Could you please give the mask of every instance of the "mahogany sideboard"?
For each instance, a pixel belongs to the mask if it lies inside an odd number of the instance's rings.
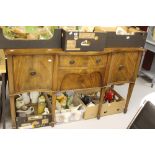
[[[16,128],[15,96],[16,95],[25,92],[35,91],[48,92],[52,94],[52,126],[54,126],[55,120],[56,94],[57,91],[73,89],[83,89],[90,88],[101,87],[101,96],[104,92],[104,88],[108,86],[112,86],[116,84],[120,84],[129,83],[128,91],[126,101],[126,105],[124,111],[126,113],[130,99],[137,75],[138,70],[143,50],[142,48],[105,48],[104,51],[96,52],[92,51],[86,52],[65,52],[60,49],[6,49],[5,53],[7,57],[9,86],[10,103],[12,123],[12,127]],[[100,110],[103,104],[100,104],[97,117],[100,118]]]

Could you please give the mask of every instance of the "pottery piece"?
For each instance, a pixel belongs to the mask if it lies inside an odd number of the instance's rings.
[[[30,98],[28,94],[29,93],[24,93],[22,94],[23,100],[25,105],[30,103]]]
[[[89,107],[94,107],[96,105],[92,102],[91,102],[86,106]]]
[[[38,102],[39,92],[35,91],[34,92],[30,92],[30,97],[32,104],[37,104]]]
[[[46,115],[50,113],[49,112],[48,108],[46,108],[44,109],[44,113],[42,113],[42,115]]]
[[[59,92],[57,94],[57,101],[60,103],[62,107],[66,107],[67,99],[67,98],[63,93]]]
[[[77,111],[73,111],[70,119],[72,121],[76,121],[81,119],[82,115],[82,111],[80,110],[75,110]]]
[[[21,110],[17,110],[17,112],[20,116],[24,116],[32,114],[34,111],[34,107],[30,107],[25,111]]]
[[[20,108],[20,109],[24,111],[25,111],[29,108],[25,105]]]
[[[69,122],[71,116],[71,112],[67,112],[63,114],[64,118],[64,122],[66,123]]]
[[[45,97],[42,95],[38,98],[38,102],[41,103],[45,102]]]
[[[76,111],[83,105],[81,104],[77,105],[79,106],[74,107],[70,107],[71,111]]]
[[[40,103],[38,103],[38,114],[42,114],[43,113],[46,106],[46,103],[44,102]]]
[[[57,123],[61,123],[64,122],[64,115],[63,115],[60,113],[56,113],[56,121]]]
[[[61,110],[61,105],[57,99],[56,102],[56,110],[60,110],[59,111]]]
[[[24,106],[24,103],[23,98],[24,97],[20,96],[16,99],[16,108],[19,109],[23,106]]]

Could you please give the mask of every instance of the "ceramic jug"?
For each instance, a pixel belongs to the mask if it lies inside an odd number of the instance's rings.
[[[38,102],[39,92],[35,91],[36,92],[30,92],[30,97],[32,104],[37,104]]]
[[[28,94],[29,93],[24,93],[22,94],[23,100],[25,105],[30,103],[30,98]]]

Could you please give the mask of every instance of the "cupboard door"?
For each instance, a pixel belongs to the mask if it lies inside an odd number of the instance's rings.
[[[139,53],[137,52],[124,52],[119,53],[116,53],[112,54],[112,56],[109,70],[108,83],[122,82],[126,82],[133,81],[134,79],[134,75],[138,58]]]
[[[14,83],[14,87],[15,91],[24,91],[29,90],[46,89],[51,89],[52,87],[52,81],[53,63],[53,58],[52,56],[38,55],[36,56],[14,56],[13,59],[13,65]]]
[[[105,86],[104,85],[103,81],[104,79],[105,68],[100,68],[92,69],[86,68],[88,69],[59,69],[58,74],[58,90],[78,89],[86,88],[97,87]]]

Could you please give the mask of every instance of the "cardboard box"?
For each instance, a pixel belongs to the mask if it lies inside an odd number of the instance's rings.
[[[103,103],[102,106],[101,112],[100,116],[103,116],[110,115],[123,112],[125,108],[126,100],[119,94],[113,89],[112,91],[114,92],[118,99],[116,99],[118,100],[110,103]]]
[[[52,120],[52,116],[50,114],[48,115],[38,115],[23,117],[17,117],[16,120],[17,128],[36,128],[43,127],[51,125],[52,124],[50,124]]]
[[[83,119],[83,114],[85,110],[85,106],[83,105],[83,101],[82,103],[80,97],[79,99],[77,95],[74,95],[72,103],[73,103],[73,105],[75,104],[77,106],[81,104],[82,104],[82,108],[79,110],[65,109],[59,112],[56,111],[55,116],[55,121],[58,123],[66,123],[76,121]]]
[[[85,111],[83,117],[85,120],[88,119],[96,118],[97,116],[99,104],[99,98],[95,96],[93,96],[93,100],[95,104],[95,106],[91,106],[91,107],[85,105],[81,99],[81,101],[85,106]],[[76,91],[78,97],[80,98],[80,94],[87,95],[91,95],[95,93],[99,92],[102,90],[99,88],[94,88],[96,89],[92,89],[84,90]]]
[[[68,31],[62,30],[62,47],[64,51],[95,51],[103,51],[105,46],[106,37],[105,33],[101,32],[82,32],[72,31]]]

